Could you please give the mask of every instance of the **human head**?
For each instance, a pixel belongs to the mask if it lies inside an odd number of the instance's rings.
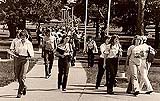
[[[147,42],[147,36],[141,36],[142,40],[142,44]]]
[[[107,44],[109,44],[109,42],[111,38],[111,36],[105,36],[104,38],[104,42]]]
[[[70,41],[70,37],[67,35],[63,35],[61,41],[60,40],[61,45],[63,43],[68,43]]]
[[[138,35],[136,35],[133,40],[134,40],[133,43],[133,44],[137,46],[141,44],[142,42],[142,37]]]
[[[119,36],[117,35],[113,35],[111,38],[109,43],[113,45],[119,43]]]
[[[92,36],[88,36],[87,38],[89,42],[90,41],[92,40]]]
[[[45,35],[49,37],[50,35],[50,31],[51,30],[47,29],[46,28]]]
[[[25,30],[23,30],[19,32],[19,37],[23,40],[27,39],[28,37],[28,32]]]

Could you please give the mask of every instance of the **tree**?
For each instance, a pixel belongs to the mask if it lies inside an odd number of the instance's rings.
[[[14,38],[16,35],[16,29],[25,29],[25,24],[26,20],[29,20],[33,22],[39,22],[43,20],[47,15],[47,19],[49,20],[54,18],[59,19],[60,19],[60,11],[64,4],[62,4],[61,0],[5,0],[7,1],[0,6],[2,10],[3,11],[5,12],[5,16],[4,18],[6,23],[7,23],[10,34],[10,37]]]
[[[144,35],[144,14],[145,8],[146,0],[138,0],[138,13],[137,26],[137,32],[136,30],[137,34],[142,35]]]

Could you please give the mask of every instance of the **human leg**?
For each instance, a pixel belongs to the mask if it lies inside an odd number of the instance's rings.
[[[148,68],[145,66],[147,66],[146,61],[142,61],[142,66],[139,68],[142,80],[141,81],[142,83],[139,84],[141,84],[140,86],[142,90],[143,85],[142,84],[144,82],[146,84],[147,90],[148,91],[153,91],[152,85],[151,84],[149,80],[147,74],[148,76]]]
[[[136,96],[139,92],[139,89],[138,76],[137,72],[138,68],[139,67],[132,62],[129,63],[129,64],[131,71],[131,75],[133,88],[134,93]]]
[[[19,64],[20,68],[19,71],[20,69],[18,79],[19,85],[17,98],[19,95],[19,98],[21,94],[25,95],[26,93],[26,88],[25,81],[27,72],[29,65],[29,60],[23,59],[21,59],[20,61],[19,59],[20,65]]]
[[[49,53],[49,58],[48,56],[49,60],[49,72],[48,70],[49,74],[50,75],[51,75],[52,65],[53,67],[54,55],[52,51],[50,52]]]
[[[104,59],[102,58],[99,59],[98,67],[98,71],[96,83],[96,89],[98,89],[98,87],[99,87],[104,73],[105,69],[104,70],[103,65]]]
[[[69,70],[70,65],[68,60],[69,56],[66,56],[64,59],[64,67],[63,65],[64,69],[63,76],[64,74],[63,78],[62,89],[63,90],[65,91],[67,83],[68,76]]]
[[[62,86],[62,81],[63,69],[63,60],[64,59],[60,58],[58,60],[58,89],[60,89],[61,84]]]

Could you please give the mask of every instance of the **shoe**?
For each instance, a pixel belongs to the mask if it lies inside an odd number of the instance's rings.
[[[149,91],[144,94],[150,94],[154,91]]]
[[[132,94],[135,96],[137,96],[139,93],[139,91],[137,91]]]
[[[22,94],[25,95],[26,95],[26,89],[28,88],[24,87]]]
[[[112,91],[108,92],[106,93],[108,94],[114,94],[114,92]]]
[[[96,86],[95,89],[98,89],[98,86]]]
[[[23,94],[18,94],[16,98],[21,98],[21,95]]]
[[[59,90],[61,88],[59,84],[58,87]]]
[[[64,88],[62,88],[62,91],[66,91],[66,89]]]
[[[48,79],[50,76],[48,75],[44,78]]]
[[[125,92],[128,94],[134,94],[130,91]]]

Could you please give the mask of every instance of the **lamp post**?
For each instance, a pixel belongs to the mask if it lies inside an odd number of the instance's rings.
[[[109,30],[110,18],[110,14],[111,4],[111,0],[109,0],[109,4],[108,11],[108,15],[107,28],[107,35],[109,35]]]
[[[72,30],[74,27],[74,13],[73,15],[74,11],[74,7],[76,3],[76,1],[74,0],[69,0],[68,2],[71,7],[71,11],[72,21]]]
[[[88,0],[86,0],[86,8],[85,12],[86,10],[85,15],[85,20],[84,24],[85,22],[85,27],[84,40],[84,51],[86,47],[86,30],[87,22],[88,10],[87,12],[88,8]]]

